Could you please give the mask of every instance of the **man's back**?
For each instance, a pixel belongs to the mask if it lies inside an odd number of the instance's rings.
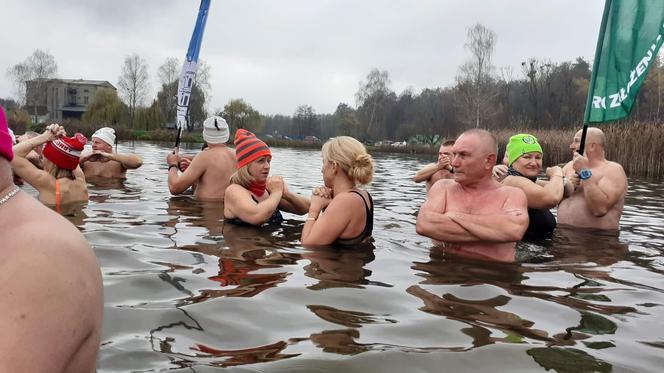
[[[236,163],[235,154],[233,150],[223,145],[212,145],[207,148],[195,156],[190,167],[199,167],[195,163],[200,163],[203,168],[203,172],[198,181],[195,192],[196,198],[200,200],[223,200],[226,188],[229,184],[231,175],[236,171]]]
[[[576,227],[615,230],[619,229],[619,222],[622,214],[627,187],[627,180],[622,166],[615,162],[607,161],[599,166],[590,168],[593,180],[603,191],[594,195],[606,200],[606,212],[592,211],[589,206],[583,185],[579,186],[569,197],[562,200],[557,208],[558,223]],[[574,173],[571,162],[564,167],[565,174],[569,177]]]
[[[101,333],[103,305],[103,292],[100,271],[95,256],[80,232],[65,219],[26,194],[20,193],[0,207],[0,240],[3,244],[0,253],[0,281],[3,285],[0,300],[3,315],[0,319],[0,327],[3,331],[0,341],[0,370],[20,372],[94,372]]]

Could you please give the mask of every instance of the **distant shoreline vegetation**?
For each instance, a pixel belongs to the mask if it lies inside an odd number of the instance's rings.
[[[664,126],[654,123],[613,123],[599,126],[606,135],[607,144],[606,148],[607,158],[621,164],[628,175],[658,179],[664,179],[664,137]],[[580,128],[572,129],[543,130],[527,129],[507,129],[491,130],[498,140],[499,146],[498,159],[501,160],[509,137],[518,133],[530,133],[538,138],[544,150],[543,164],[545,167],[568,162],[571,158],[570,144],[574,135]],[[387,144],[383,142],[366,144],[369,152],[379,152],[426,155],[432,162],[436,159],[439,143],[448,139],[439,136],[436,144],[391,143]],[[167,143],[175,141],[175,130],[159,129],[149,131],[128,129],[120,127],[115,129],[119,140],[153,141]],[[270,147],[280,147],[320,149],[324,140],[316,142],[277,138],[259,135]],[[72,121],[63,123],[68,133],[82,132],[89,139],[97,128],[79,121]],[[201,131],[193,132],[182,131],[181,143],[204,143]],[[42,131],[45,124],[30,128],[38,132]],[[231,137],[228,145],[233,145]],[[454,139],[456,135],[449,138]]]

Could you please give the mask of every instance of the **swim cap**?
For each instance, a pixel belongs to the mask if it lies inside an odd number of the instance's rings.
[[[518,134],[511,137],[507,145],[506,151],[508,156],[508,165],[510,166],[520,157],[524,154],[532,152],[538,152],[543,154],[542,149],[536,137],[528,134]]]
[[[259,139],[252,133],[244,129],[238,129],[236,133],[234,143],[236,147],[235,149],[238,169],[246,165],[263,156],[271,156],[271,152],[266,143]]]

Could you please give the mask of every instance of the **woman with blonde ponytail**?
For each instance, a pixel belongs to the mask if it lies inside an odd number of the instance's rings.
[[[359,186],[369,184],[373,177],[374,164],[372,158],[361,143],[352,137],[341,136],[329,139],[323,146],[322,150],[323,160],[322,173],[325,186],[314,189],[307,218],[302,233],[301,243],[306,246],[335,244],[342,245],[353,245],[370,241],[373,225],[373,201],[369,193]]]

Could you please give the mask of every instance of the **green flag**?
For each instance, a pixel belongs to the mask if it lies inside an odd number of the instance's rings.
[[[603,122],[621,119],[629,115],[631,111],[639,90],[651,66],[656,63],[658,51],[664,40],[664,0],[606,0],[588,94],[584,123]]]

